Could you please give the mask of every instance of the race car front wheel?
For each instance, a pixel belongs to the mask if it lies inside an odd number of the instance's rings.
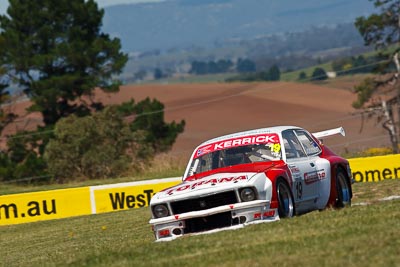
[[[294,202],[292,193],[289,186],[288,185],[283,179],[279,179],[277,182],[276,186],[278,201],[278,211],[280,218],[284,218],[293,217],[295,212],[294,209]]]
[[[349,185],[347,181],[346,175],[344,173],[340,168],[337,172],[336,177],[336,192],[337,190],[336,207],[340,208],[351,205],[351,194]]]

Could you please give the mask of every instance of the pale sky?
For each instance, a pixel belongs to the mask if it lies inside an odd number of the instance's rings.
[[[98,0],[96,1],[100,7],[104,8],[103,7],[120,4],[135,3],[148,3],[161,2],[166,0]],[[4,14],[5,13],[8,6],[8,0],[0,0],[0,14]]]

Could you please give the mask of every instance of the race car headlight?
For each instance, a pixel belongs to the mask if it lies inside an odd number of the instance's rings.
[[[240,190],[240,197],[243,202],[245,202],[252,201],[256,199],[256,194],[253,188],[244,188]]]
[[[165,217],[169,215],[169,211],[167,206],[164,204],[159,204],[157,205],[156,205],[152,208],[154,217],[156,218],[160,218]]]

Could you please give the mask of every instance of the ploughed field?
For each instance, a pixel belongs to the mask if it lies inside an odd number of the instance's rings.
[[[137,102],[147,97],[159,99],[165,106],[165,118],[167,122],[185,120],[186,124],[184,133],[180,134],[170,153],[189,156],[194,148],[202,142],[210,138],[239,131],[279,125],[293,125],[302,127],[312,132],[343,126],[346,131],[346,137],[331,137],[323,142],[338,153],[357,151],[372,147],[389,146],[389,137],[382,127],[376,125],[376,121],[373,119],[362,121],[361,117],[351,106],[352,102],[356,99],[356,95],[349,90],[312,84],[281,82],[269,82],[267,83],[218,83],[196,84],[167,84],[133,85],[122,86],[119,93],[113,94],[106,94],[97,90],[94,98],[108,104],[115,104],[127,101],[132,98]],[[17,122],[7,127],[3,133],[5,135],[22,129],[31,129],[41,122],[40,114],[23,115],[25,108],[29,106],[28,101],[21,101],[9,107],[12,111],[21,115]],[[2,141],[4,146],[4,137]]]

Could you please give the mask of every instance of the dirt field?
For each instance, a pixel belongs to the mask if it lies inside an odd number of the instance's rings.
[[[325,144],[329,146],[335,151],[339,153],[346,151],[356,151],[372,147],[389,146],[389,139],[385,131],[371,119],[362,124],[361,115],[355,115],[351,103],[356,99],[356,95],[347,90],[323,86],[282,82],[268,83],[238,83],[226,84],[222,83],[204,84],[139,85],[123,86],[118,94],[112,94],[96,93],[96,98],[108,104],[119,103],[133,98],[137,102],[147,97],[159,99],[165,106],[165,119],[169,122],[173,120],[178,121],[184,119],[186,123],[185,131],[178,138],[170,153],[188,156],[196,146],[207,139],[221,135],[244,130],[279,125],[294,125],[303,127],[312,132],[343,126],[346,131],[346,137],[334,137],[324,140]],[[19,120],[17,124],[10,125],[3,134],[11,133],[18,129],[30,129],[41,120],[37,114],[32,114]],[[11,108],[20,115],[29,104],[25,102],[21,102]]]

